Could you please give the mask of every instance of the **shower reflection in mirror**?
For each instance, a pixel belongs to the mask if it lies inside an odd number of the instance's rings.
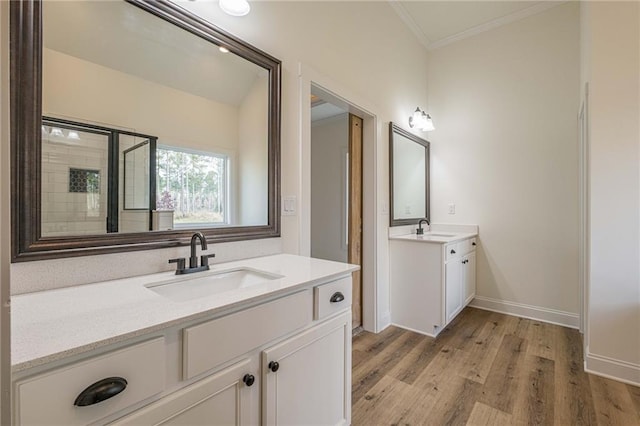
[[[120,232],[141,232],[203,226],[211,227],[229,225],[231,212],[229,196],[231,155],[227,153],[198,151],[159,143],[157,137],[114,128],[43,116],[42,138],[42,237],[77,235],[89,235]]]

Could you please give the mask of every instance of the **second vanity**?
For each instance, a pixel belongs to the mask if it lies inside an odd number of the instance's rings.
[[[439,226],[434,224],[430,232],[420,235],[410,233],[390,235],[390,299],[392,323],[400,327],[435,337],[474,299],[476,290],[476,265],[477,227],[463,225]]]
[[[351,274],[358,266],[284,254],[215,265],[212,270],[177,279],[171,272],[16,296],[12,302],[12,335],[15,424],[215,424],[349,424],[351,404]],[[214,279],[226,275],[219,283],[235,288],[221,289],[214,294],[181,291],[182,279]]]

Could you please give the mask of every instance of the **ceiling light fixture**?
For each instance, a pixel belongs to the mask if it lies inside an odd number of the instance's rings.
[[[431,116],[424,111],[417,107],[413,114],[409,118],[409,126],[412,128],[416,128],[422,131],[430,131],[435,130],[435,128],[432,121]]]
[[[219,7],[226,13],[232,16],[242,16],[247,15],[250,11],[250,6],[247,0],[219,0]]]

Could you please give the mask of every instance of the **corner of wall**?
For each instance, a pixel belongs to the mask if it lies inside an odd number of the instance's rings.
[[[10,280],[11,229],[10,218],[10,184],[9,125],[9,2],[0,2],[0,424],[11,424],[11,396],[10,385],[11,381],[10,344],[10,312],[9,308]]]

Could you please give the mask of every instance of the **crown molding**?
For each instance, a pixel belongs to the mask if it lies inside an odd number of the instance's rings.
[[[512,13],[477,26],[453,35],[430,43],[427,47],[428,50],[434,50],[450,44],[479,34],[523,19],[540,13],[568,2],[569,0],[561,1],[545,1],[517,12]]]
[[[570,0],[552,1],[544,1],[522,10],[506,15],[455,34],[435,41],[430,41],[405,7],[397,0],[389,0],[389,4],[422,45],[429,51],[437,49],[458,41],[477,35],[481,33],[543,12],[552,8],[568,2]]]
[[[389,0],[389,3],[396,13],[416,37],[421,44],[427,49],[429,49],[430,42],[420,27],[415,21],[410,14],[406,9],[399,1],[395,0]]]

